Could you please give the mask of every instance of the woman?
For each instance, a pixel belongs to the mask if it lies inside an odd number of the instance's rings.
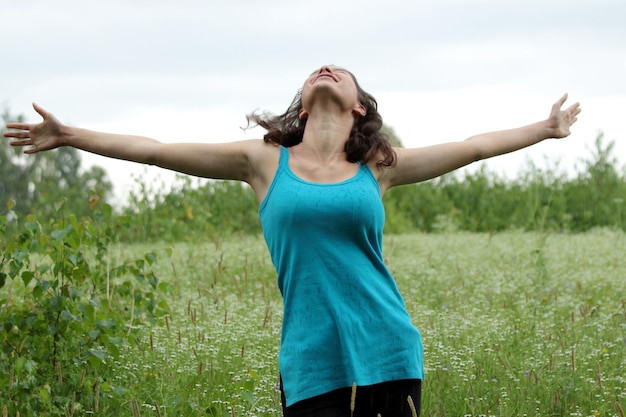
[[[9,123],[5,136],[14,138],[10,145],[27,147],[24,153],[33,153],[68,146],[111,157],[149,164],[201,177],[246,181],[256,193],[263,230],[278,276],[278,284],[285,303],[280,358],[284,416],[410,416],[419,414],[421,382],[424,376],[421,337],[411,321],[397,288],[382,259],[382,234],[384,214],[381,198],[390,187],[428,180],[478,160],[518,150],[546,139],[566,137],[580,110],[578,103],[562,111],[567,94],[555,103],[547,119],[524,127],[472,136],[468,140],[412,149],[393,149],[380,132],[382,122],[374,98],[361,89],[351,72],[336,66],[323,66],[309,76],[287,112],[282,115],[252,114],[248,119],[268,130],[264,139],[217,144],[164,144],[149,138],[96,132],[63,125],[50,113],[35,104],[34,109],[44,118],[39,124]]]

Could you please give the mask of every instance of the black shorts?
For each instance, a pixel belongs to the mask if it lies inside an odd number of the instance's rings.
[[[284,417],[378,417],[414,417],[420,415],[421,395],[421,380],[416,379],[392,381],[368,386],[357,386],[354,402],[354,409],[351,410],[353,392],[352,388],[342,388],[325,394],[300,401],[288,407],[286,405],[284,392],[281,396]]]

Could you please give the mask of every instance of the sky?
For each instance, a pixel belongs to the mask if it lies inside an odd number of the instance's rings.
[[[626,29],[626,3],[622,0],[384,0],[325,0],[311,1],[281,0],[178,0],[109,0],[105,2],[70,0],[3,0],[0,4],[0,104],[14,114],[23,114],[29,122],[40,120],[30,105],[35,101],[65,123],[95,130],[148,136],[164,142],[225,142],[262,137],[262,129],[243,130],[247,114],[258,109],[282,114],[310,72],[328,63],[352,70],[362,87],[376,98],[385,123],[392,127],[407,148],[464,139],[474,134],[524,125],[546,119],[554,102],[565,92],[570,93],[567,105],[579,101],[583,110],[568,139],[545,141],[528,149],[482,162],[490,170],[513,178],[531,164],[577,172],[582,160],[589,158],[598,134],[616,142],[615,155],[626,165]],[[84,164],[104,166],[115,186],[117,198],[122,200],[138,177],[149,182],[170,182],[174,174],[157,168],[83,154]]]

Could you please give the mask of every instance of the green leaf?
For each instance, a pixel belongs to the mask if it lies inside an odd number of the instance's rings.
[[[45,404],[49,404],[50,402],[50,397],[51,389],[50,387],[47,383],[45,386],[40,388],[39,391],[39,397],[41,401]]]
[[[71,253],[67,255],[67,259],[73,266],[77,266],[81,260],[82,258],[81,254],[79,253]]]
[[[147,276],[149,277],[148,282],[152,287],[152,288],[156,289],[158,284],[158,278],[153,274],[155,273],[151,273]]]
[[[50,297],[48,302],[49,306],[54,310],[52,311],[58,311],[62,309],[63,307],[64,301],[64,297],[63,297],[59,295],[55,295],[51,297]]]
[[[24,225],[25,228],[32,234],[33,234],[38,231],[40,231],[41,227],[39,223],[35,221],[30,221],[32,222],[26,222]]]
[[[147,253],[144,258],[145,258],[147,262],[151,265],[155,263],[157,260],[157,255],[153,252],[149,252],[151,253]]]
[[[48,334],[52,336],[54,336],[59,332],[59,328],[58,324],[54,323],[50,323],[47,327]]]
[[[62,241],[73,229],[73,226],[70,225],[63,229],[52,231],[50,234],[53,239],[58,242]]]
[[[118,359],[120,355],[120,353],[119,349],[115,344],[111,343],[110,342],[107,346],[109,353],[114,359]]]
[[[38,299],[42,296],[44,291],[42,287],[38,285],[33,289],[33,290],[32,294],[33,298]]]
[[[166,293],[170,291],[170,286],[168,283],[164,282],[159,282],[158,287],[157,285],[157,290],[161,292]]]
[[[251,405],[254,405],[255,401],[255,396],[254,392],[244,391],[241,395],[243,399]]]
[[[97,349],[90,349],[89,352],[89,356],[97,358],[100,362],[104,363],[105,359],[105,352],[101,350]]]
[[[97,321],[95,326],[101,329],[110,329],[114,328],[116,323],[114,319],[110,319]]]
[[[28,286],[31,281],[34,277],[34,273],[31,271],[23,271],[21,275],[22,280],[25,286]]]
[[[81,312],[83,316],[89,323],[93,322],[93,318],[95,317],[95,313],[96,309],[95,308],[92,304],[88,303],[81,303],[77,305],[77,309]]]
[[[82,318],[79,316],[73,314],[66,310],[61,313],[61,319],[65,321],[71,321],[82,322]]]
[[[58,201],[54,204],[55,208],[56,213],[57,212],[61,211],[66,202],[66,199],[64,198]]]
[[[158,303],[158,307],[164,311],[166,312],[170,309],[168,304],[166,300],[162,300]]]
[[[253,392],[254,390],[255,381],[253,379],[249,379],[244,382],[244,387],[243,385],[244,390],[248,391],[249,392]]]
[[[70,286],[69,289],[69,294],[70,298],[75,299],[80,298],[83,294],[83,290],[75,286]]]
[[[52,285],[52,283],[50,281],[46,280],[39,280],[37,284],[37,286],[41,287],[44,290],[48,290]]]

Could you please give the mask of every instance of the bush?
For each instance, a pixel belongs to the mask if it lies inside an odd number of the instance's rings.
[[[0,234],[6,235],[7,218],[12,218],[18,234],[2,244],[3,252],[0,265],[0,337],[3,341],[0,351],[0,403],[4,406],[3,415],[73,415],[78,412],[98,411],[101,396],[116,396],[124,387],[116,387],[109,377],[116,369],[115,361],[121,348],[143,333],[142,323],[153,324],[168,312],[168,305],[161,296],[169,287],[158,280],[151,268],[158,256],[153,252],[139,259],[111,265],[108,249],[114,240],[114,230],[108,227],[111,211],[110,206],[103,206],[102,211],[80,221],[74,215],[62,216],[62,206],[58,212],[60,220],[54,221],[44,227],[34,215],[28,216],[22,224],[12,211],[0,217]]]
[[[390,233],[417,231],[430,232],[456,230],[479,232],[491,232],[512,229],[531,231],[542,231],[546,230],[583,232],[598,227],[610,227],[626,230],[625,204],[626,192],[626,175],[619,172],[617,159],[613,155],[615,142],[604,145],[603,135],[599,135],[588,160],[582,160],[583,171],[571,179],[556,167],[550,167],[542,170],[530,163],[527,171],[516,180],[506,180],[486,170],[484,165],[477,171],[461,178],[454,174],[449,174],[428,182],[391,189],[386,195],[384,200],[387,216],[386,230]]]

